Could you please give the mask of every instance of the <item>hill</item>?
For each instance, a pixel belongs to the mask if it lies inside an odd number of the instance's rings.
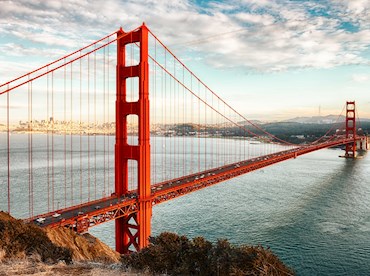
[[[146,275],[150,274],[159,275],[287,275],[293,275],[292,271],[281,262],[271,251],[260,246],[233,246],[226,240],[219,240],[215,245],[200,236],[191,240],[184,236],[179,236],[173,233],[163,233],[157,237],[153,237],[149,246],[137,253],[122,256],[94,237],[89,234],[80,235],[66,228],[44,229],[32,224],[27,224],[20,220],[15,219],[5,212],[0,212],[0,275],[89,275]]]
[[[329,115],[325,116],[321,116],[303,117],[297,117],[283,121],[284,122],[291,122],[309,124],[329,124],[345,122],[345,116],[340,116],[338,119],[338,115]]]
[[[41,228],[33,224],[26,224],[21,220],[15,219],[5,212],[0,212],[0,249],[4,253],[0,254],[6,259],[15,258],[22,258],[38,254],[43,262],[52,263],[63,261],[68,264],[74,261],[97,261],[107,263],[118,263],[120,260],[120,254],[109,247],[94,237],[87,233],[82,235],[78,234],[71,230],[66,228],[57,228],[47,229]]]

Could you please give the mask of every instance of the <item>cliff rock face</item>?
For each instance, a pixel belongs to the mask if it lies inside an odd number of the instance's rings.
[[[4,259],[18,259],[30,256],[39,256],[42,261],[45,262],[54,263],[60,261],[64,261],[67,263],[71,263],[71,252],[66,248],[58,246],[52,243],[43,230],[38,226],[30,224],[26,224],[21,220],[15,219],[8,214],[0,211],[0,262]]]
[[[76,233],[69,229],[64,228],[44,229],[32,224],[26,224],[21,220],[15,219],[5,212],[0,212],[0,261],[3,259],[22,258],[34,255],[39,255],[42,261],[51,262],[57,262],[61,260],[69,263],[72,261],[90,261],[108,263],[118,263],[120,260],[120,254],[109,247],[96,238],[88,234],[81,235]]]
[[[50,240],[56,245],[67,248],[71,251],[72,255],[72,260],[77,261],[95,261],[107,263],[118,263],[120,260],[120,254],[109,247],[98,239],[87,233],[85,234],[78,234],[73,231],[69,229],[60,227],[60,228],[45,229],[47,235]]]

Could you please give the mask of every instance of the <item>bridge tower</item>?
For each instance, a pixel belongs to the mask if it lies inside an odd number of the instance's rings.
[[[148,28],[144,25],[127,35],[121,28],[117,33],[117,47],[116,90],[116,133],[115,156],[115,192],[118,197],[127,193],[129,189],[128,184],[128,164],[129,160],[137,160],[138,182],[137,188],[138,212],[116,219],[115,224],[116,246],[116,250],[121,253],[128,253],[132,249],[138,250],[148,245],[148,241],[151,231],[151,226],[152,204],[150,198],[151,193],[150,180],[150,139],[149,116],[148,43]],[[128,145],[128,123],[127,119],[128,115],[137,115],[138,119],[138,145]],[[139,64],[135,65],[126,66],[126,46],[132,43],[137,43],[140,48],[140,59]],[[127,101],[127,87],[126,83],[128,79],[133,77],[137,77],[139,81],[138,90],[139,97],[137,101],[133,102]]]
[[[346,144],[345,153],[345,158],[355,158],[356,156],[356,118],[355,105],[355,101],[347,101],[346,106],[346,138],[353,138],[353,143]]]

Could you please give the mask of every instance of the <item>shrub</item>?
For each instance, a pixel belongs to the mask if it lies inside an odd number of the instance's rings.
[[[219,240],[214,245],[202,237],[197,237],[191,240],[184,236],[179,236],[173,233],[164,232],[158,236],[150,238],[150,245],[139,252],[121,257],[124,265],[137,269],[145,269],[155,274],[184,275],[293,275],[293,272],[280,261],[269,249],[265,249],[261,246],[254,247],[246,246],[236,246],[232,245],[226,240]]]

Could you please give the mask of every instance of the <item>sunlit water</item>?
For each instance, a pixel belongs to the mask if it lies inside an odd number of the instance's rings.
[[[152,232],[154,236],[164,231],[170,231],[191,237],[202,236],[213,241],[225,237],[235,244],[244,244],[268,246],[287,264],[295,270],[298,275],[370,275],[370,204],[370,158],[367,154],[362,159],[348,160],[337,157],[343,153],[339,150],[328,149],[316,152],[263,169],[153,207]],[[20,217],[28,215],[23,210],[27,210],[28,203],[27,176],[27,153],[22,146],[21,139],[27,146],[27,135],[22,136],[12,135],[12,140],[17,149],[12,158],[12,186],[12,214]],[[99,149],[96,157],[99,168],[96,170],[98,183],[109,182],[98,188],[98,194],[109,193],[112,186],[112,173],[113,159],[110,160],[104,176],[104,156]],[[90,229],[92,233],[114,248],[114,223],[107,223]],[[47,173],[41,162],[46,156],[42,149],[46,147],[45,140],[40,138],[43,142],[37,146],[38,135],[34,135],[35,157],[33,166],[37,167],[41,176],[47,179]],[[77,151],[73,155],[73,175],[76,185],[74,192],[77,196],[79,191],[78,183],[80,175],[80,158],[85,161],[86,155]],[[1,182],[0,209],[6,209],[6,181],[3,176]],[[4,138],[0,146],[1,175],[6,174]],[[63,152],[59,148],[54,157],[54,161],[60,168],[64,168]],[[45,191],[45,183],[34,183],[36,191]],[[63,203],[63,191],[55,194],[58,205]],[[69,173],[56,170],[52,173],[56,175],[55,180]],[[63,146],[62,137],[55,137],[56,148]],[[110,151],[114,142],[111,138],[107,138],[110,142]],[[45,192],[36,196],[45,198]],[[35,212],[42,207],[41,202],[39,207],[35,206]],[[98,143],[103,142],[103,137],[98,138]],[[82,169],[86,169],[86,164],[82,164]],[[95,169],[89,173],[95,175]]]

